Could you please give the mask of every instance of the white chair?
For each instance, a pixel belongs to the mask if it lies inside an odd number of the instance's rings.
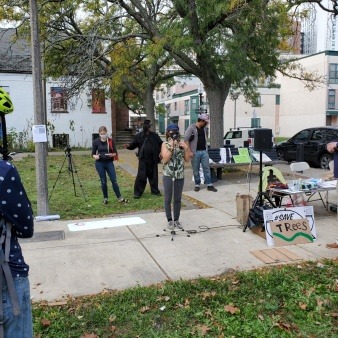
[[[295,172],[302,172],[308,170],[310,170],[310,167],[308,163],[306,162],[294,162],[290,164],[290,169],[292,172],[295,179]]]
[[[290,164],[290,170],[292,171],[294,179],[296,179],[296,177],[295,173],[299,172],[303,173],[301,172],[307,171],[307,170],[311,172],[309,164],[306,162],[294,162]],[[321,200],[325,208],[328,209],[328,205],[325,202],[321,194],[321,191],[315,190],[317,191],[311,191],[305,192],[306,197],[307,195],[307,201],[305,202],[310,202],[310,200],[312,201]],[[320,195],[318,199],[310,199],[316,194]],[[328,193],[327,191],[326,194]]]

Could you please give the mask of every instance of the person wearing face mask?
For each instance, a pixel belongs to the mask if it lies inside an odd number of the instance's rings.
[[[194,189],[196,192],[200,190],[201,179],[200,176],[200,166],[202,166],[205,182],[208,191],[217,192],[217,189],[212,185],[211,174],[209,164],[209,156],[207,150],[207,129],[206,127],[210,121],[208,114],[204,113],[198,115],[198,119],[197,123],[190,125],[187,129],[185,133],[184,140],[189,147],[193,154],[192,161],[192,165],[195,185]]]
[[[117,198],[119,203],[125,203],[129,201],[121,196],[119,187],[117,182],[116,173],[113,161],[118,159],[118,156],[116,146],[112,139],[108,137],[107,129],[104,125],[99,128],[99,137],[93,141],[92,151],[92,155],[95,160],[95,167],[99,175],[101,183],[101,187],[103,194],[103,203],[107,205],[108,201],[107,174],[111,181],[113,189]]]
[[[140,198],[144,192],[148,179],[151,190],[151,194],[156,195],[161,195],[158,185],[158,164],[160,161],[160,155],[162,142],[163,142],[157,133],[150,130],[151,126],[151,120],[145,120],[143,126],[143,130],[135,135],[132,142],[124,145],[125,148],[131,150],[138,148],[138,152],[137,154],[139,161],[137,174],[134,185],[134,198]]]

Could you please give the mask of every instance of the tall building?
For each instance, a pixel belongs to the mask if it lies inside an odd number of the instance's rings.
[[[307,18],[302,20],[302,33],[303,37],[302,50],[302,54],[312,54],[325,51],[326,50],[338,50],[337,32],[338,18],[326,11],[325,11],[315,4],[304,4],[302,8],[308,12]],[[324,7],[332,8],[332,0],[322,0]]]

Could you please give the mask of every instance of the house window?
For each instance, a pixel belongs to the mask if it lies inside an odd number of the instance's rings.
[[[92,92],[92,113],[106,113],[105,100],[105,94],[104,90],[100,89],[93,89]]]
[[[65,88],[59,87],[52,87],[51,90],[51,112],[54,113],[66,113],[68,112],[67,103],[67,92]]]
[[[335,91],[334,89],[330,89],[328,92],[328,108],[331,109],[335,109],[335,99],[336,101],[335,95]]]
[[[329,69],[329,83],[338,83],[338,64],[330,64]]]
[[[64,148],[68,146],[69,144],[69,134],[64,134],[64,133],[62,134],[53,134],[52,138],[53,148]]]
[[[189,111],[189,100],[185,100],[184,103],[184,114],[186,115]]]
[[[275,98],[275,103],[276,105],[280,105],[280,95],[276,95]]]

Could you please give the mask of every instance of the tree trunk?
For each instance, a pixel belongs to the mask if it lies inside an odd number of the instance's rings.
[[[206,87],[205,89],[209,104],[210,124],[210,148],[218,148],[223,147],[223,143],[224,131],[223,124],[224,104],[229,92],[230,86],[216,86],[211,89]]]
[[[150,120],[152,125],[153,125],[153,129],[151,130],[155,131],[155,113],[154,115],[155,107],[155,102],[153,94],[154,92],[154,88],[152,85],[148,85],[146,90],[144,102],[145,109],[146,111],[145,112],[147,116],[147,120],[148,118]]]

